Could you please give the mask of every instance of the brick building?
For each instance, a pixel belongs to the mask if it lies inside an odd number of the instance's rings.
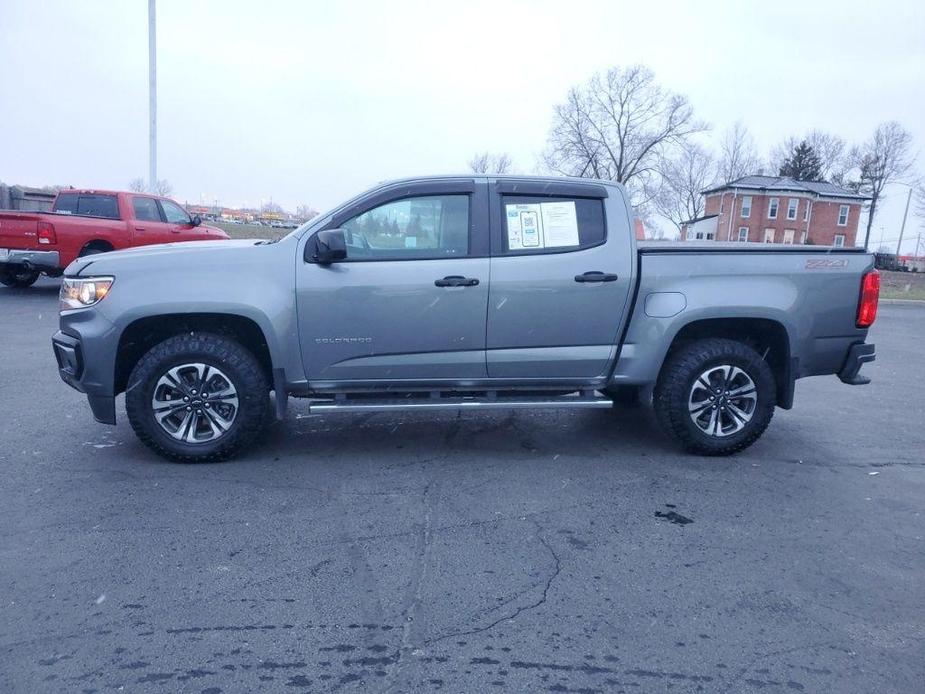
[[[810,244],[834,246],[855,246],[862,205],[868,198],[832,183],[817,181],[797,181],[791,178],[754,175],[744,177],[715,188],[703,191],[705,202],[704,216],[682,224],[681,240],[743,241],[791,244]]]

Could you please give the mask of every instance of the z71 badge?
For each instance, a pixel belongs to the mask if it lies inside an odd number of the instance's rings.
[[[817,259],[808,259],[805,265],[805,269],[810,270],[834,269],[847,268],[848,266],[848,259],[839,259],[819,258]]]

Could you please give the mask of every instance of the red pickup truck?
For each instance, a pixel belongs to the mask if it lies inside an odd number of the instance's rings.
[[[220,229],[203,225],[199,216],[191,217],[185,209],[170,199],[141,193],[70,189],[60,192],[55,199],[51,213],[0,211],[0,283],[10,287],[27,287],[33,284],[42,273],[52,276],[60,276],[67,265],[78,257],[131,247],[180,241],[227,239],[227,235]]]

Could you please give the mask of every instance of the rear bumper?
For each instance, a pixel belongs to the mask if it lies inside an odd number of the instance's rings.
[[[876,358],[875,344],[857,343],[850,347],[845,363],[842,368],[838,373],[839,379],[843,382],[850,385],[862,385],[870,383],[871,378],[859,375],[859,372],[863,364],[874,361]]]
[[[0,258],[0,264],[8,264],[23,265],[43,270],[57,270],[60,266],[60,257],[58,251],[47,251],[25,250],[9,249],[5,258]]]

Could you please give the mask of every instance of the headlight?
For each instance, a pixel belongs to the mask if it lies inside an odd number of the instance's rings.
[[[109,292],[114,281],[114,277],[90,277],[82,278],[77,277],[73,278],[64,278],[62,282],[59,296],[60,300],[60,311],[89,307],[101,301]]]

